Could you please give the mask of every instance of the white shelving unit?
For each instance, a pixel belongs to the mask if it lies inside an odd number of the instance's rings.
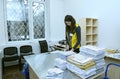
[[[79,22],[81,29],[81,43],[82,47],[84,45],[92,45],[96,46],[97,45],[98,37],[98,19],[94,18],[84,18],[80,19],[80,24]]]

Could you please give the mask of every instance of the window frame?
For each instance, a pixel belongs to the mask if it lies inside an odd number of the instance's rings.
[[[39,38],[35,39],[34,36],[34,32],[33,19],[33,12],[32,5],[33,7],[32,2],[33,4],[34,0],[28,0],[28,7],[29,5],[28,10],[28,17],[29,23],[28,21],[29,29],[29,40],[22,40],[18,41],[20,40],[16,41],[9,41],[8,38],[8,34],[7,21],[7,10],[6,3],[7,5],[7,0],[4,0],[4,18],[5,32],[5,36],[6,42],[10,43],[19,42],[24,42],[38,40],[42,40],[46,39],[48,35],[47,34],[46,30],[48,30],[46,26],[47,25],[46,22],[46,1],[39,1],[41,2],[37,1],[34,2],[38,2],[41,4],[44,4],[44,10],[45,8],[44,16],[45,14],[44,18],[45,26],[44,25],[45,29],[45,33],[44,31],[45,35],[45,38]]]

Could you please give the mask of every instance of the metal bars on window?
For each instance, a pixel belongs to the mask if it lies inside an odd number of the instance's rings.
[[[6,0],[6,12],[7,18],[6,16],[7,24],[7,29],[8,41],[14,41],[29,40],[30,38],[30,31],[29,29],[33,29],[34,32],[33,33],[34,40],[35,39],[45,38],[45,7],[44,3],[40,3],[46,1],[44,0],[33,0],[32,5],[32,9],[31,9],[33,12],[31,16],[30,14],[31,18],[28,18],[28,13],[30,13],[28,9],[29,7],[28,2],[30,1],[28,0]],[[31,25],[29,25],[29,19],[33,19],[33,28],[31,28]]]
[[[9,41],[13,41],[28,40],[29,38],[29,31],[28,28],[29,30],[28,21],[28,11],[27,6],[28,8],[28,3],[27,3],[23,0],[10,0],[12,1],[8,0],[7,1],[7,5],[6,3],[7,7],[6,5],[7,9],[7,23],[8,35],[8,39]]]
[[[33,20],[34,34],[34,38],[36,39],[41,38],[45,38],[45,9],[44,4],[37,2],[33,2]]]

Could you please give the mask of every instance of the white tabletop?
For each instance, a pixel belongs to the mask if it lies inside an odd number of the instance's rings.
[[[105,56],[113,59],[120,60],[120,53],[111,54],[107,53],[106,52]]]
[[[46,75],[49,68],[53,68],[54,66],[54,61],[53,60],[58,56],[56,54],[52,54],[44,53],[45,54],[41,54],[26,56],[24,57],[27,62],[31,68],[32,68],[35,73],[40,79],[44,79],[44,78]]]

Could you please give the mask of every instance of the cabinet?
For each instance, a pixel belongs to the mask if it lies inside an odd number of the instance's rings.
[[[81,29],[81,43],[82,47],[84,45],[95,45],[96,46],[97,45],[98,37],[98,19],[94,18],[84,18],[80,19],[80,22],[79,22]]]

